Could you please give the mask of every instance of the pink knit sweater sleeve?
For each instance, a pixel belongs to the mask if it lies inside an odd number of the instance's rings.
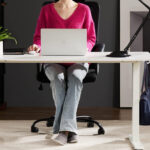
[[[92,16],[91,11],[89,7],[90,6],[87,6],[86,13],[85,21],[84,24],[84,28],[88,29],[87,30],[87,47],[89,52],[93,50],[92,49],[94,46],[96,42],[95,26]]]
[[[42,7],[42,8],[39,15],[36,26],[35,32],[33,38],[33,44],[35,44],[39,46],[41,50],[41,28],[45,28],[46,23],[45,25],[45,21],[44,17],[45,19],[44,14],[44,7]]]

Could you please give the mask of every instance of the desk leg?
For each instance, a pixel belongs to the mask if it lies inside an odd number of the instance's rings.
[[[144,149],[144,148],[141,142],[140,143],[139,130],[139,108],[140,86],[140,62],[137,62],[133,63],[132,71],[133,75],[133,100],[132,115],[132,134],[129,138],[130,141],[134,149],[138,150],[140,149]]]

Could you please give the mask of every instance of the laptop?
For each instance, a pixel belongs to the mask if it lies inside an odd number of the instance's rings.
[[[45,56],[49,55],[50,56],[52,55],[57,56],[57,55],[61,56],[65,55],[72,56],[81,56],[85,55],[88,51],[87,46],[87,29],[58,29],[50,28],[52,29],[45,28],[47,29],[43,28],[41,30],[41,55]]]

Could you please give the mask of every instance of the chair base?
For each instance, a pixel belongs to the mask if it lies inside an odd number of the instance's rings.
[[[88,116],[77,116],[77,122],[87,122],[87,127],[90,127],[88,128],[93,127],[94,127],[94,123],[95,124],[99,127],[98,131],[98,135],[103,134],[105,134],[105,131],[103,127],[101,127],[103,126],[98,123],[100,122],[95,121],[92,117]],[[39,131],[40,130],[36,127],[34,126],[39,122],[46,121],[47,122],[46,126],[47,124],[47,127],[49,127],[53,126],[53,124],[55,117],[53,116],[49,118],[46,118],[37,120],[32,124],[31,128],[31,132],[35,132],[34,133]]]

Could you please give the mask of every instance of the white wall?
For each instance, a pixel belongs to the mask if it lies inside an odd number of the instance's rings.
[[[130,40],[130,38],[134,33],[142,21],[143,18],[137,15],[138,12],[147,12],[148,10],[137,0],[120,0],[120,46],[121,50],[123,50]],[[130,64],[121,64],[120,67],[120,107],[132,107],[132,65]],[[131,47],[130,51],[143,51],[143,43],[141,39],[142,39],[143,34],[142,29],[141,31]],[[142,80],[143,69],[142,64],[141,67],[141,78]],[[146,0],[143,2],[145,2],[149,5],[150,5],[150,1]],[[132,18],[132,22],[131,20]]]

